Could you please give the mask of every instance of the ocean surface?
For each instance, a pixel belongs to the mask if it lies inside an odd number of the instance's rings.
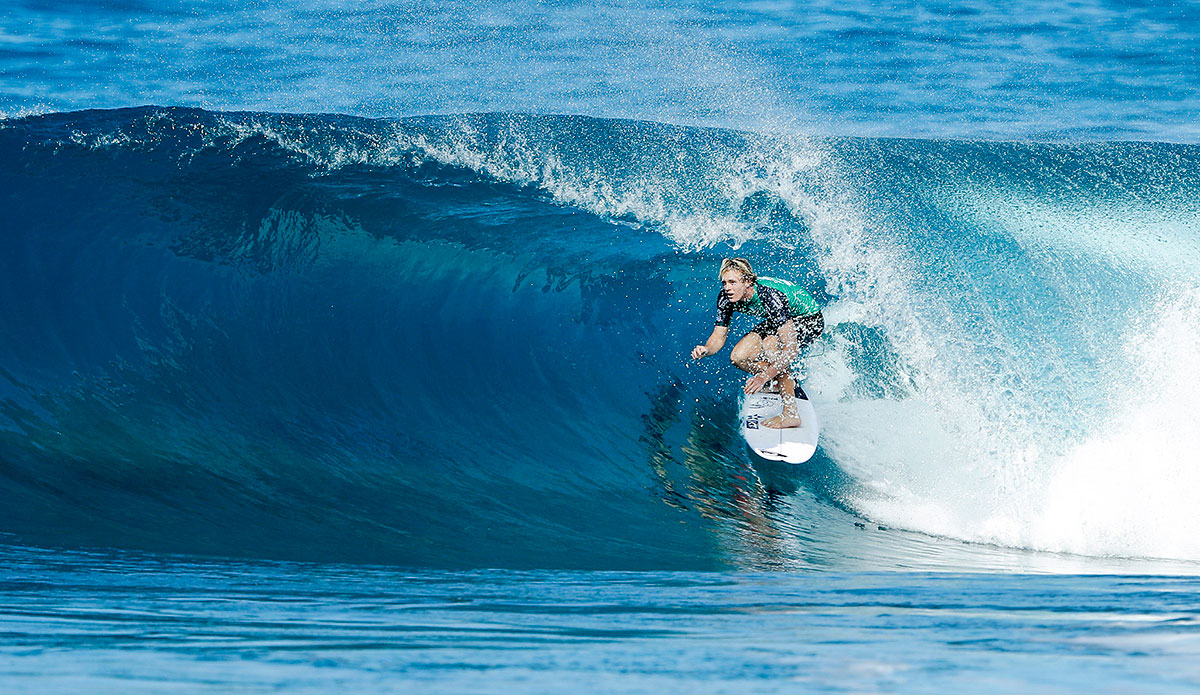
[[[0,5],[0,691],[17,693],[496,692],[1195,693],[1200,685],[1200,272],[1200,5],[1104,2],[400,3],[218,2],[6,2]],[[687,359],[712,328],[720,259],[734,254],[804,285],[823,304],[827,331],[803,356],[804,385],[822,420],[821,449],[802,467],[756,460],[735,427],[740,376],[725,358]]]

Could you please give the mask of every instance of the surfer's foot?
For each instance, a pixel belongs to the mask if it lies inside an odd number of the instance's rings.
[[[799,417],[795,417],[780,415],[762,421],[762,425],[769,428],[777,429],[796,428],[801,427],[803,423]]]

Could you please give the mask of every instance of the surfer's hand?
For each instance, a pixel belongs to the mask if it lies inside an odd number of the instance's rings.
[[[691,354],[692,359],[697,360],[709,354],[706,345],[697,345],[693,350]]]
[[[756,393],[762,389],[769,379],[766,375],[759,375],[748,378],[744,387],[744,393],[748,395]]]

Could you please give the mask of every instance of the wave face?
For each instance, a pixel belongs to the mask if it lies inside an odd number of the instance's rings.
[[[852,553],[883,566],[911,565],[878,542],[840,531],[854,516],[933,537],[1086,555],[1200,560],[1197,511],[1187,492],[1200,483],[1200,435],[1189,414],[1200,403],[1199,148],[1164,144],[1039,145],[921,140],[811,139],[578,117],[479,115],[391,120],[143,108],[27,117],[0,124],[2,235],[0,239],[0,530],[27,542],[448,567],[718,568],[823,565]],[[792,469],[753,462],[734,428],[737,377],[723,358],[689,364],[686,353],[711,330],[717,263],[735,250],[763,270],[803,282],[826,307],[828,330],[806,358],[807,386],[823,419],[823,449],[810,468]]]

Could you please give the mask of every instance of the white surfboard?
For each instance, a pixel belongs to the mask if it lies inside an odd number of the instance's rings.
[[[798,414],[803,426],[796,428],[774,429],[763,426],[761,422],[782,413],[783,402],[781,394],[761,392],[744,397],[741,403],[740,414],[742,435],[757,455],[767,460],[798,464],[808,461],[815,453],[819,434],[819,424],[814,408],[801,387],[797,384],[796,390]]]

